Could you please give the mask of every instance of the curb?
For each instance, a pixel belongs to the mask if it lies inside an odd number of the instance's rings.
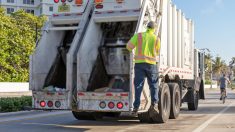
[[[4,116],[17,115],[27,114],[35,112],[38,112],[34,110],[30,110],[32,111],[22,111],[14,112],[10,112],[0,113],[0,116]]]

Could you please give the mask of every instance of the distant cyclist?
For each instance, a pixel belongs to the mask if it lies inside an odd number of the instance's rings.
[[[225,95],[228,95],[226,93],[226,89],[229,82],[230,85],[230,82],[228,78],[227,78],[225,74],[224,73],[222,77],[221,77],[219,81],[221,94],[220,100],[222,100],[222,91],[225,90]]]

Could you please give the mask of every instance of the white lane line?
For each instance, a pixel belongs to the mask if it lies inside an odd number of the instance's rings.
[[[46,117],[58,115],[61,115],[70,113],[72,112],[66,111],[58,111],[60,112],[55,112],[41,113],[36,114],[32,115],[29,115],[21,117],[13,117],[6,119],[0,119],[0,123],[8,122],[15,121],[23,120],[28,119],[33,119],[37,118]]]
[[[214,116],[209,119],[201,125],[194,130],[193,132],[200,132],[206,128],[210,123],[220,116],[232,106],[235,104],[233,103],[232,103],[229,105]]]

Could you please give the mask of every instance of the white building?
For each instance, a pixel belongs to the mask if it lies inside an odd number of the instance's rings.
[[[52,0],[40,0],[40,6],[39,4],[40,10],[40,14],[43,14],[48,16],[52,15],[53,11],[54,11],[53,7],[54,1]]]
[[[53,10],[53,0],[0,0],[0,7],[2,7],[6,9],[6,13],[9,14],[16,11],[20,9],[24,9],[26,12],[31,13],[35,15],[39,15],[43,14],[48,16],[52,14]]]

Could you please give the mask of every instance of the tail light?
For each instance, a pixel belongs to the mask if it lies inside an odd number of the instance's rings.
[[[108,105],[109,108],[112,109],[114,108],[115,104],[113,102],[109,102]]]
[[[120,109],[124,108],[123,107],[123,103],[122,102],[118,102],[117,104],[117,108]]]
[[[55,107],[59,108],[61,106],[61,102],[60,101],[56,101],[55,103]]]
[[[100,108],[104,109],[106,106],[106,104],[103,100],[102,103],[101,101],[99,105],[100,107]]]
[[[41,101],[40,104],[41,107],[45,107],[46,106],[46,102],[45,101]]]
[[[94,2],[96,5],[104,3],[103,2],[103,0],[94,0]]]
[[[54,0],[55,3],[58,3],[60,1],[58,0]]]
[[[120,4],[124,2],[124,0],[116,0],[117,3]]]
[[[53,102],[52,101],[48,101],[47,104],[48,107],[53,107]]]
[[[96,9],[102,9],[103,7],[103,5],[102,4],[98,4],[94,7],[96,7]]]
[[[75,3],[77,5],[82,5],[83,4],[83,0],[76,0]]]
[[[65,3],[67,1],[65,0],[61,0],[62,3]]]

